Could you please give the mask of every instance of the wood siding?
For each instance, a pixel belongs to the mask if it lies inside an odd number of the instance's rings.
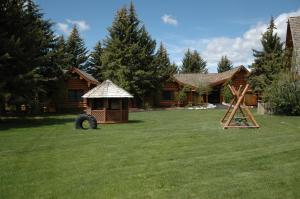
[[[167,91],[173,92],[174,99],[170,100],[164,100],[162,96],[160,96],[159,103],[160,106],[163,107],[168,107],[175,106],[177,105],[177,101],[175,99],[176,94],[179,90],[179,86],[178,83],[174,82],[168,82],[164,84],[164,87],[162,92]]]
[[[82,90],[84,94],[85,93],[87,92],[95,86],[94,84],[91,84],[84,79],[80,77],[77,73],[73,73],[65,82],[66,86],[66,94],[64,98],[63,107],[65,109],[75,109],[80,108],[78,109],[83,109],[87,107],[87,103],[86,99],[82,99],[79,101],[71,101],[69,100],[68,91],[71,90]]]
[[[236,73],[232,79],[231,78],[232,82],[232,85],[237,89],[238,89],[240,85],[245,86],[247,83],[246,79],[247,77],[247,72],[245,71],[241,71],[237,73]]]
[[[239,85],[245,86],[247,83],[247,72],[245,71],[240,71],[239,73],[235,74],[233,78],[232,79],[232,85],[237,89],[241,86]],[[257,96],[250,91],[248,91],[245,95],[245,104],[248,106],[256,106],[257,104]]]

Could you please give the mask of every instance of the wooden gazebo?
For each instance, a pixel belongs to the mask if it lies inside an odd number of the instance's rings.
[[[106,80],[82,96],[83,98],[87,99],[87,107],[85,111],[86,113],[95,117],[98,123],[117,123],[128,122],[128,98],[133,98],[132,95],[109,80]]]

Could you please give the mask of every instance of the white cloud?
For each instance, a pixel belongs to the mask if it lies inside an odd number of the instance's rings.
[[[69,34],[70,31],[69,26],[68,24],[64,23],[57,23],[57,26],[59,30],[66,34]]]
[[[64,23],[60,22],[56,24],[59,31],[63,32],[63,33],[68,35],[69,34],[70,34],[72,27],[72,26],[76,25],[78,27],[79,31],[83,32],[89,30],[90,28],[89,24],[86,21],[82,20],[74,20],[66,19],[66,23]]]
[[[167,24],[177,26],[178,25],[178,21],[172,16],[167,14],[164,14],[161,18],[164,23]]]
[[[78,29],[81,31],[86,31],[90,29],[90,27],[86,21],[82,20],[73,20],[67,19],[66,21],[71,24],[74,25],[78,26]]]
[[[198,50],[203,57],[207,60],[207,65],[211,72],[215,72],[217,64],[221,57],[221,56],[226,55],[232,60],[235,66],[242,65],[247,66],[253,62],[253,54],[252,49],[260,49],[261,45],[260,41],[262,33],[266,31],[269,21],[265,22],[258,22],[255,26],[251,27],[242,35],[238,37],[225,37],[205,38],[189,40],[183,40],[176,45],[167,43],[166,47],[167,46],[172,59],[178,64],[182,58],[184,53],[187,48],[194,49]],[[292,16],[296,16],[300,15],[300,9],[296,11],[288,13],[284,13],[275,18],[276,31],[282,41],[286,41],[285,40],[287,25],[287,21],[288,17]]]

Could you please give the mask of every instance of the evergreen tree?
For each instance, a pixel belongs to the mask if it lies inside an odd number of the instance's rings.
[[[181,72],[184,73],[191,73],[192,71],[192,67],[191,69],[192,63],[192,54],[189,48],[185,53],[182,62]]]
[[[206,63],[196,50],[192,51],[194,52],[192,54],[189,49],[188,49],[184,56],[182,63],[182,68],[181,72],[184,73],[207,73],[208,71],[206,67]]]
[[[71,66],[68,65],[69,58],[68,60],[68,54],[66,52],[66,43],[64,38],[62,35],[57,38],[56,39],[56,47],[54,49],[56,60],[56,62],[61,69],[67,69]]]
[[[108,28],[109,34],[104,41],[104,49],[101,57],[102,65],[104,66],[103,73],[104,78],[108,78],[115,82],[125,89],[132,93],[140,103],[142,103],[145,95],[152,90],[154,90],[155,84],[154,85],[155,77],[154,79],[155,69],[153,66],[153,56],[155,48],[155,42],[149,35],[144,26],[141,26],[136,14],[133,3],[131,2],[129,9],[122,7],[117,13],[113,22],[112,26]]]
[[[85,46],[84,41],[80,36],[79,32],[76,25],[75,25],[72,30],[67,40],[66,45],[66,51],[68,55],[68,61],[69,67],[77,67],[81,69],[85,70],[86,66],[85,64],[88,58],[87,53],[88,51],[86,47]]]
[[[170,60],[166,49],[162,43],[161,43],[159,48],[156,53],[154,59],[154,67],[156,67],[156,76],[158,79],[158,81],[157,81],[160,85],[164,82],[168,80],[171,76],[177,72],[177,67],[174,63],[172,64],[171,65]]]
[[[173,73],[171,74],[175,74],[179,72],[179,70],[177,64],[174,62],[172,63],[170,68],[173,69]]]
[[[51,28],[52,24],[47,20],[43,20],[43,15],[39,10],[38,6],[31,0],[5,0],[0,2],[0,61],[0,97],[2,102],[14,106],[17,110],[21,104],[26,104],[38,108],[39,103],[49,99],[49,88],[53,86],[56,82],[55,80],[61,72],[55,61],[55,54],[53,50],[56,45],[55,37]]]
[[[208,71],[206,67],[207,62],[205,61],[204,60],[195,49],[192,56],[192,68],[193,68],[195,72],[202,73],[207,73]]]
[[[228,56],[222,56],[220,62],[219,60],[217,71],[218,69],[218,73],[224,72],[232,69],[233,68],[233,64],[232,63],[227,57]]]
[[[253,54],[255,58],[254,63],[250,66],[251,70],[251,74],[248,81],[254,91],[261,93],[265,90],[266,86],[270,85],[274,79],[280,72],[283,68],[283,44],[280,40],[279,36],[274,31],[276,28],[273,17],[272,17],[267,31],[263,34],[261,39],[262,49],[261,51],[253,50]]]
[[[101,56],[103,51],[100,40],[96,45],[93,50],[90,54],[88,62],[88,66],[86,71],[90,74],[92,75],[97,79],[101,81],[103,81],[103,74]]]

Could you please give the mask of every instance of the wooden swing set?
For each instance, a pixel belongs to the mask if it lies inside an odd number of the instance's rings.
[[[232,128],[259,128],[259,126],[249,108],[246,106],[244,101],[245,95],[249,87],[248,83],[244,88],[242,91],[242,84],[237,91],[233,86],[228,85],[229,88],[233,96],[233,99],[232,99],[228,108],[224,116],[221,121],[221,126],[222,124],[223,129]]]

